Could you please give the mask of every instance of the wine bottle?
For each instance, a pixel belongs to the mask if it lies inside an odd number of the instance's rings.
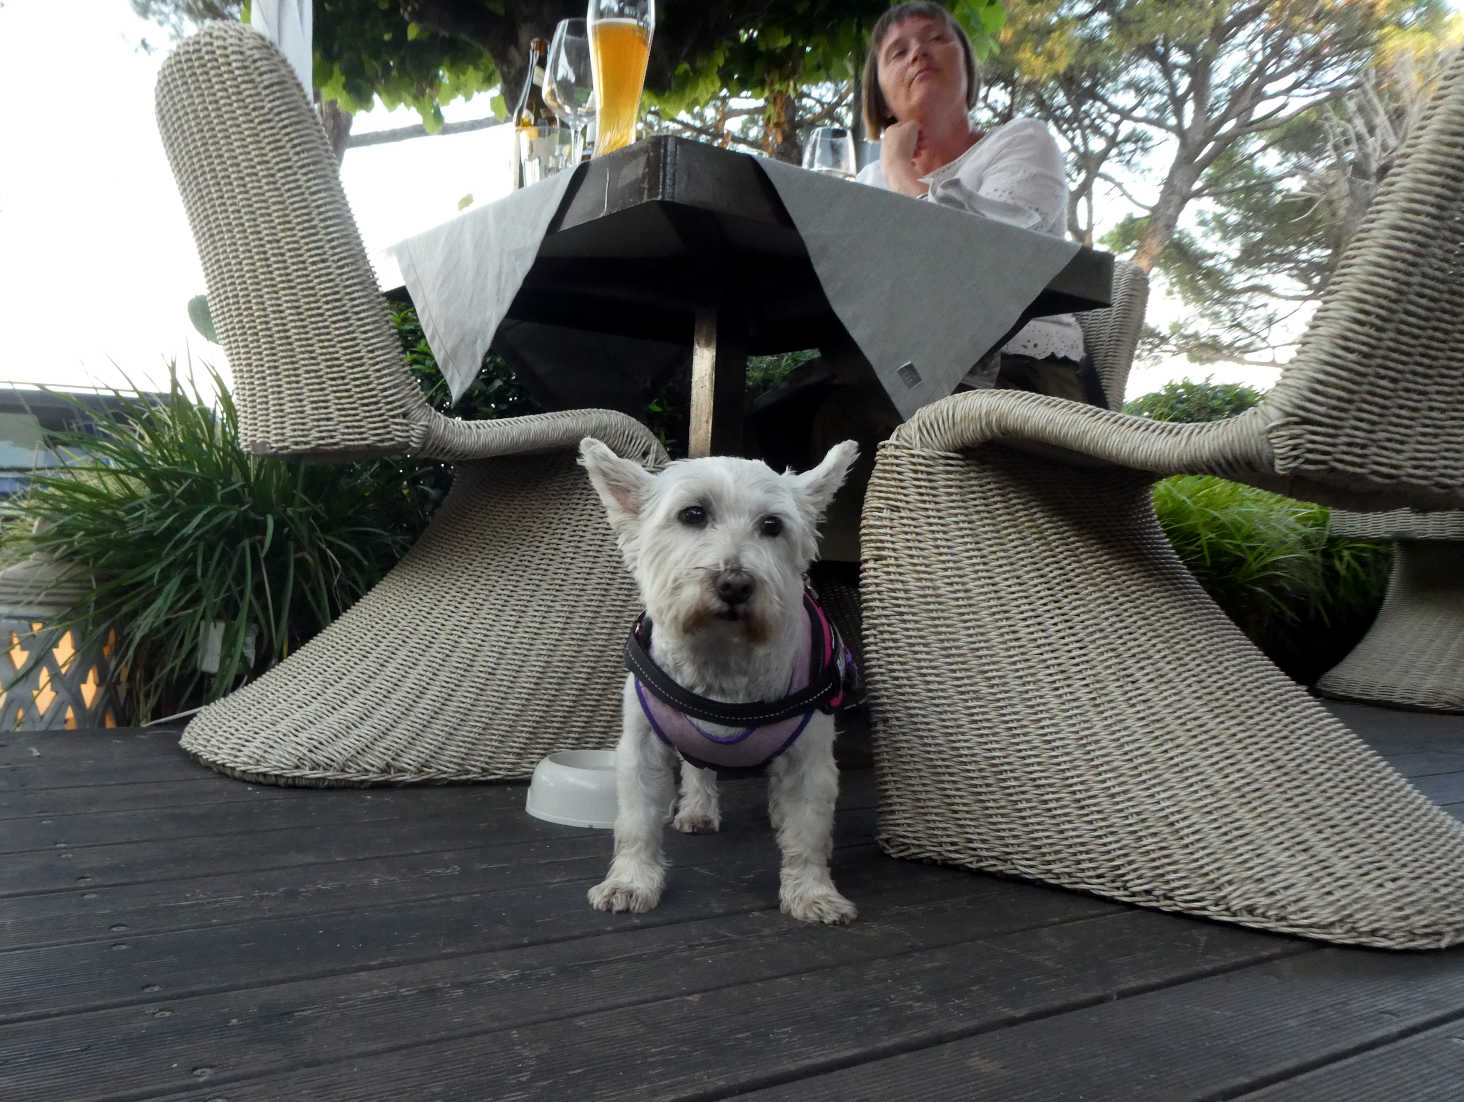
[[[544,38],[532,38],[529,47],[529,62],[524,84],[515,107],[513,118],[516,133],[514,145],[516,189],[534,183],[552,170],[546,158],[552,158],[557,122],[544,100],[543,89],[548,43]]]

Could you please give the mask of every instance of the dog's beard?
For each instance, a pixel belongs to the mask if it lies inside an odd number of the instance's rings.
[[[754,602],[731,607],[717,598],[699,600],[684,610],[676,625],[679,632],[686,637],[712,636],[721,641],[729,637],[749,645],[761,645],[771,638],[771,621]]]

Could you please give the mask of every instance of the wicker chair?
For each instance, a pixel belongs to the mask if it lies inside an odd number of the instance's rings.
[[[454,486],[416,546],[369,594],[283,664],[195,716],[182,735],[182,747],[213,768],[254,781],[319,785],[476,780],[525,776],[548,750],[611,745],[619,724],[620,643],[638,602],[599,506],[574,457],[578,440],[593,434],[624,455],[655,464],[666,458],[650,430],[620,413],[588,410],[484,422],[461,422],[429,408],[406,366],[343,192],[322,130],[289,66],[273,45],[241,23],[214,23],[180,45],[162,68],[157,87],[158,121],[202,259],[213,317],[231,364],[245,445],[257,454],[335,459],[389,455],[439,458],[456,463]]]
[[[1443,712],[1464,712],[1464,512],[1420,513],[1411,509],[1369,514],[1334,509],[1329,526],[1334,533],[1352,538],[1393,541],[1394,563],[1387,594],[1371,629],[1346,657],[1317,681],[1318,690],[1329,696],[1392,706]]]
[[[1127,382],[1143,323],[1149,292],[1148,274],[1145,270],[1129,261],[1116,260],[1113,278],[1112,305],[1106,309],[1078,313],[1077,319],[1083,332],[1085,350],[1092,360],[1104,389],[1111,410],[1122,409]]]
[[[1213,604],[1176,557],[1155,520],[1149,489],[1159,475],[1207,472],[1352,510],[1464,506],[1464,187],[1464,62],[1449,71],[1342,261],[1290,367],[1260,406],[1218,424],[1163,424],[1023,393],[988,391],[956,395],[919,411],[882,446],[862,517],[863,606],[881,843],[889,853],[1027,877],[1135,903],[1340,942],[1400,948],[1444,947],[1464,937],[1464,827],[1423,796],[1256,650]]]

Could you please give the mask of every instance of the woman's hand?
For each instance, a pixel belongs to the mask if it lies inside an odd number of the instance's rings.
[[[880,142],[880,157],[881,169],[887,184],[891,189],[908,195],[917,196],[925,194],[927,189],[914,165],[914,159],[921,150],[923,135],[918,121],[911,120],[894,123],[883,129]]]

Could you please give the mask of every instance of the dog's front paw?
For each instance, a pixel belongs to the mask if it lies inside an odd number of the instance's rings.
[[[680,832],[692,834],[713,833],[719,831],[720,821],[719,814],[715,811],[709,811],[699,808],[681,808],[673,819],[673,828]]]
[[[843,925],[852,922],[857,917],[857,907],[830,884],[814,886],[785,884],[780,894],[780,908],[782,912],[800,921],[821,923],[831,925]]]
[[[613,912],[645,913],[655,908],[659,902],[660,888],[634,882],[617,877],[611,877],[589,889],[587,894],[589,902],[595,909]]]

